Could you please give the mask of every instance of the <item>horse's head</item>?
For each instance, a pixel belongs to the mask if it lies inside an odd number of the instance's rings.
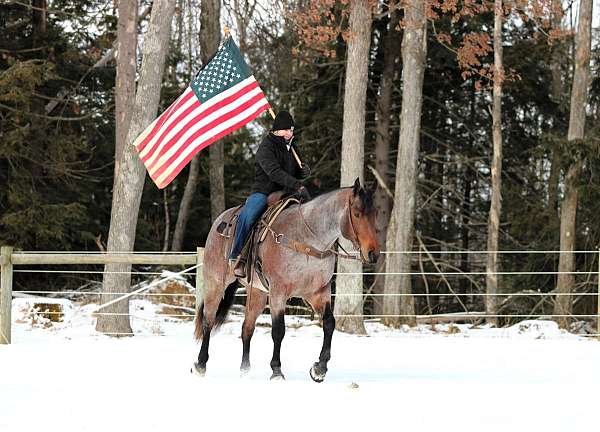
[[[342,235],[353,243],[355,247],[360,250],[361,257],[365,262],[376,263],[381,252],[375,225],[377,212],[373,205],[373,195],[377,187],[377,181],[372,189],[367,190],[361,186],[359,178],[357,178],[354,185],[349,199],[347,217],[345,217],[342,226]]]

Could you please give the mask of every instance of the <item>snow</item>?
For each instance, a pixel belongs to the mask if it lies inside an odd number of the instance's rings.
[[[367,323],[368,336],[355,336],[335,332],[329,371],[324,384],[313,383],[307,372],[321,349],[322,331],[316,322],[289,317],[282,349],[282,368],[287,381],[269,382],[272,345],[268,316],[261,316],[251,347],[252,372],[242,378],[239,373],[241,317],[235,314],[212,339],[206,378],[200,378],[188,372],[200,349],[192,339],[193,323],[156,315],[161,306],[142,300],[131,300],[132,322],[135,338],[112,338],[95,333],[92,312],[98,305],[82,305],[61,300],[65,314],[62,323],[33,319],[32,299],[14,299],[12,345],[0,345],[0,431],[95,431],[272,430],[301,431],[334,429],[342,431],[383,430],[505,431],[538,430],[551,431],[596,430],[596,391],[600,384],[600,342],[561,331],[550,321],[526,321],[506,329],[441,325],[393,330],[376,323]]]

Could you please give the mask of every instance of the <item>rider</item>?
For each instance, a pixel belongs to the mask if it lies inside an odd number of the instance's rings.
[[[307,178],[310,174],[310,167],[304,162],[301,168],[293,156],[292,149],[296,149],[292,143],[294,127],[294,121],[290,113],[286,111],[281,111],[276,116],[270,131],[262,140],[256,153],[255,172],[255,181],[252,188],[252,193],[247,199],[238,219],[233,248],[229,257],[230,265],[234,267],[234,274],[238,277],[245,278],[245,260],[240,256],[246,237],[267,206],[267,198],[270,193],[281,190],[295,193],[303,200],[307,200],[311,197],[299,180]]]

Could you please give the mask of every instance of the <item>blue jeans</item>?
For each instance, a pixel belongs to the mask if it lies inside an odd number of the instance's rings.
[[[230,259],[234,259],[238,257],[243,247],[246,238],[253,226],[267,207],[267,195],[256,192],[249,196],[238,218],[234,244],[230,255]]]

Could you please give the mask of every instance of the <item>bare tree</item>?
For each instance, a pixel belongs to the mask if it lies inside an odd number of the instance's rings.
[[[214,54],[218,48],[221,36],[220,29],[220,11],[221,5],[220,0],[202,0],[201,17],[200,39],[202,63],[206,64]],[[220,140],[211,145],[209,149],[209,163],[211,209],[212,222],[225,210],[224,160],[224,142]]]
[[[138,0],[125,1],[121,0],[118,5],[117,43],[115,97],[115,115],[116,129],[115,162],[114,178],[116,179],[118,174],[120,157],[126,144],[127,132],[130,124],[132,108],[135,98],[135,87],[137,36]]]
[[[551,99],[557,104],[559,113],[562,114],[564,97],[563,96],[564,88],[561,67],[564,57],[565,44],[560,40],[554,40],[552,47],[552,57],[550,67],[552,75],[551,95]],[[552,157],[550,171],[548,182],[548,207],[549,213],[553,216],[558,216],[558,187],[560,175],[560,152],[555,148],[552,153]],[[560,31],[562,27],[561,22],[563,15],[561,0],[553,0],[553,8],[551,20],[553,30]],[[553,129],[558,130],[558,126],[556,123]]]
[[[170,0],[154,0],[148,30],[144,40],[141,71],[127,139],[113,193],[112,211],[107,250],[111,252],[125,252],[133,250],[140,202],[145,178],[145,169],[136,149],[131,145],[137,137],[156,117],[160,96],[160,89],[169,39],[170,29],[175,3]],[[132,333],[129,318],[129,300],[123,300],[104,309],[97,319],[96,330],[104,333],[120,335]],[[106,302],[118,297],[116,293],[129,292],[131,282],[130,265],[110,264],[105,266],[102,301]]]
[[[418,0],[408,0],[404,8],[404,16],[405,26],[402,45],[403,71],[402,110],[400,120],[400,133],[396,166],[395,196],[386,245],[387,251],[408,251],[412,250],[415,206],[417,196],[416,187],[417,166],[420,140],[422,92],[427,46],[426,27],[425,2]],[[405,323],[412,325],[416,324],[414,313],[414,299],[410,296],[401,294],[411,294],[411,279],[409,274],[388,274],[392,273],[409,273],[411,269],[411,255],[402,253],[393,253],[386,256],[386,276],[384,292],[385,293],[383,310],[385,315],[383,322],[390,326],[397,327]]]
[[[345,87],[342,141],[341,186],[351,186],[357,177],[363,179],[366,96],[368,73],[370,38],[372,15],[369,0],[353,0],[350,4],[349,35]],[[344,259],[338,259],[338,273],[358,273],[358,275],[338,275],[336,279],[336,296],[334,310],[334,314],[338,316],[337,323],[337,328],[345,332],[364,334],[365,330],[362,317],[356,316],[345,317],[344,315],[362,315],[363,307],[362,295],[363,291],[362,266],[361,262]],[[351,244],[344,240],[343,245],[346,249],[350,248]]]
[[[493,108],[492,112],[493,124],[492,128],[493,144],[493,154],[491,168],[491,201],[488,219],[488,227],[486,275],[486,311],[488,323],[496,325],[498,321],[496,316],[498,309],[498,300],[496,295],[498,291],[498,260],[499,228],[501,212],[501,184],[502,162],[502,112],[501,108],[502,100],[502,86],[504,78],[502,38],[503,8],[502,0],[495,0],[494,7],[494,62],[493,85]]]
[[[219,0],[202,0],[200,36],[201,56],[202,64],[206,65],[210,59],[218,49],[221,37],[220,22],[220,10],[221,6]],[[224,150],[222,141],[217,141],[209,147],[210,169],[211,213],[213,221],[225,208],[224,175]],[[180,205],[171,248],[174,251],[182,251],[183,241],[188,220],[192,201],[196,190],[199,176],[201,154],[197,154],[192,160],[186,185]]]
[[[255,13],[258,1],[253,0],[232,0],[229,2],[225,1],[229,11],[234,17],[238,34],[238,40],[240,49],[242,53],[246,53],[248,46],[248,29],[251,20],[256,19]]]
[[[572,294],[574,282],[573,272],[575,268],[576,217],[578,196],[578,182],[582,167],[582,160],[575,160],[568,168],[565,179],[565,192],[561,203],[560,218],[560,252],[556,292],[557,296],[554,309],[554,315],[560,315],[557,319],[558,324],[563,328],[568,328],[570,321],[568,315],[572,314]],[[575,67],[571,95],[570,114],[568,134],[568,141],[580,140],[584,138],[586,112],[590,79],[591,30],[593,6],[593,0],[580,0],[579,7],[579,20],[576,41]]]
[[[396,29],[399,23],[399,12],[396,8],[395,1],[390,6],[390,19],[386,36],[383,43],[383,50],[384,62],[379,90],[377,110],[376,139],[375,143],[376,169],[382,183],[387,186],[389,181],[388,172],[391,136],[390,129],[390,118],[392,110],[392,101],[393,81],[396,68],[395,68],[399,55],[397,48],[400,38],[400,34]],[[385,244],[391,208],[391,200],[385,187],[379,187],[376,191],[374,198],[374,204],[378,211],[377,224],[380,246]],[[384,293],[384,285],[385,279],[384,275],[378,275],[374,283],[373,294],[380,294]],[[383,304],[382,297],[374,296],[374,313],[380,316],[383,312]],[[376,266],[377,272],[383,272],[385,268],[385,254],[381,254]]]

